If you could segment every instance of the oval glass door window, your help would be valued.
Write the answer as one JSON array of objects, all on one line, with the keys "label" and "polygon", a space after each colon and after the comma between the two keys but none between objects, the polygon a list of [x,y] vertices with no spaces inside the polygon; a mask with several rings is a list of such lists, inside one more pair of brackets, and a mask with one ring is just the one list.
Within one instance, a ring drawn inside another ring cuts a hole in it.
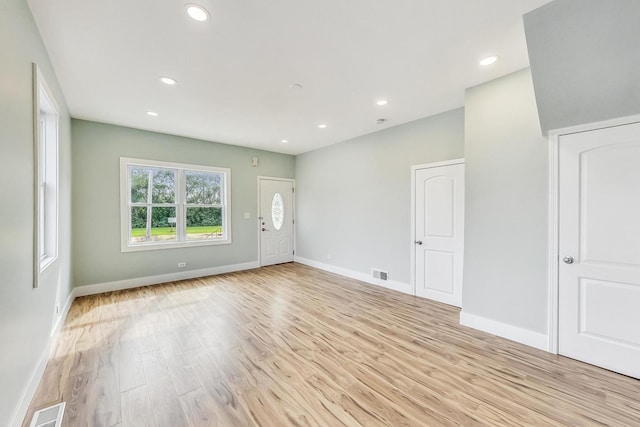
[{"label": "oval glass door window", "polygon": [[284,222],[284,203],[281,194],[276,192],[273,197],[272,200],[271,212],[273,225],[276,230],[280,230]]}]

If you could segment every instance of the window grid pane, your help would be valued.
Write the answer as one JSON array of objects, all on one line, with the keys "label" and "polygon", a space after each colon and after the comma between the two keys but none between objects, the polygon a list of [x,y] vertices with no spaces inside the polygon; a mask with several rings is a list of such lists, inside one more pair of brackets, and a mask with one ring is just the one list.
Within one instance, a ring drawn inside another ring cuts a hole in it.
[{"label": "window grid pane", "polygon": [[194,207],[188,206],[186,209],[186,240],[220,239],[224,236],[222,217],[222,208],[216,207]]},{"label": "window grid pane", "polygon": [[166,203],[176,203],[176,171],[169,169],[152,169],[153,176],[152,195],[152,204]]},{"label": "window grid pane", "polygon": [[152,242],[173,241],[177,240],[177,233],[175,225],[170,219],[176,217],[176,207],[159,207],[151,205],[147,207],[141,207],[137,206],[131,208],[131,229],[130,242],[135,243]]},{"label": "window grid pane", "polygon": [[220,173],[185,170],[185,204],[189,205],[212,206],[222,206],[223,194],[223,185],[224,175]]}]

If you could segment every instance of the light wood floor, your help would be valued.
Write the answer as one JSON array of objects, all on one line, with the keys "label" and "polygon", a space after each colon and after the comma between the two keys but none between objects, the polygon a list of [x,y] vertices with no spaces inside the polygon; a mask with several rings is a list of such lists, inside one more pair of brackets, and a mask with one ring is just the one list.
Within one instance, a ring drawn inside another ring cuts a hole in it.
[{"label": "light wood floor", "polygon": [[34,410],[62,401],[67,401],[64,425],[71,426],[320,426],[560,425],[581,426],[585,425],[640,426],[640,381],[459,326],[458,309],[368,285],[294,263],[249,271],[80,298],[75,301],[25,421],[26,427]]}]

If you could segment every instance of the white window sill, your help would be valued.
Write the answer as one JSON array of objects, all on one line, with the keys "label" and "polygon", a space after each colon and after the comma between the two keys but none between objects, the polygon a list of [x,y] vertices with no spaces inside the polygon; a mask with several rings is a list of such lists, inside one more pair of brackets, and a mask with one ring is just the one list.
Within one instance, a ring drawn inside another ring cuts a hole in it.
[{"label": "white window sill", "polygon": [[49,266],[53,264],[53,263],[57,258],[57,256],[46,256],[40,259],[40,273],[44,272]]},{"label": "white window sill", "polygon": [[134,244],[125,244],[121,246],[121,252],[132,252],[154,250],[186,248],[195,247],[210,246],[225,245],[233,243],[229,237],[228,239],[224,239],[207,241],[198,240],[200,241],[176,242],[154,242]]}]

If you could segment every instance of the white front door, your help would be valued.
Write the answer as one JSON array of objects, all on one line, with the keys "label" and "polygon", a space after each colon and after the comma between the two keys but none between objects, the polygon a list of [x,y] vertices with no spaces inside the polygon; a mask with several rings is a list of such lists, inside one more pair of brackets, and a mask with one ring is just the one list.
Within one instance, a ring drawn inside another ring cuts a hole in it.
[{"label": "white front door", "polygon": [[460,307],[462,289],[464,219],[464,163],[460,160],[439,166],[418,168],[414,169],[415,229],[415,295]]},{"label": "white front door", "polygon": [[259,201],[260,211],[259,216],[260,250],[260,265],[263,266],[289,262],[293,261],[294,242],[293,229],[294,220],[293,215],[293,181],[287,180],[259,178]]},{"label": "white front door", "polygon": [[559,136],[559,283],[558,292],[559,350],[560,354],[628,375],[640,378],[640,123]]}]

